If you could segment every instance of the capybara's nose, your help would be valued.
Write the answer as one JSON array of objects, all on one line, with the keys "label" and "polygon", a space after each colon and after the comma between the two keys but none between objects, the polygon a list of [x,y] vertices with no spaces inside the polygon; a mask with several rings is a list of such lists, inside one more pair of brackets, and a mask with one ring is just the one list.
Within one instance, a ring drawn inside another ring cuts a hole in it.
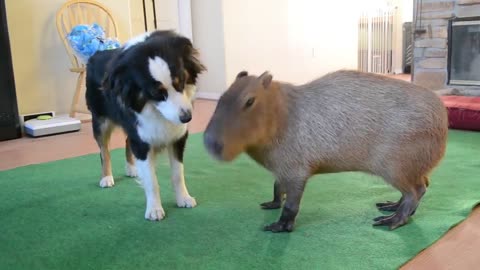
[{"label": "capybara's nose", "polygon": [[216,155],[220,156],[223,150],[223,144],[220,142],[213,136],[209,133],[205,133],[204,138],[204,142],[208,150],[212,153]]},{"label": "capybara's nose", "polygon": [[189,110],[184,110],[182,109],[180,113],[179,118],[182,124],[183,123],[187,123],[191,121],[192,117],[191,111]]}]

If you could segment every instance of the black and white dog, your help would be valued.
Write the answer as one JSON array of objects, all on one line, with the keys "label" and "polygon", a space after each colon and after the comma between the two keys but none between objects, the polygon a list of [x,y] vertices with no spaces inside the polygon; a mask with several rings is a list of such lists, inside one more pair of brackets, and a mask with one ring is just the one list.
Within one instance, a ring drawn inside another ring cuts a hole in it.
[{"label": "black and white dog", "polygon": [[196,200],[189,195],[184,179],[183,154],[188,135],[187,124],[192,119],[192,105],[197,77],[205,68],[199,60],[197,51],[192,45],[190,40],[171,31],[156,31],[133,38],[122,47],[117,49],[98,52],[91,57],[87,65],[86,89],[86,99],[88,107],[92,114],[92,121],[94,136],[100,148],[102,167],[101,187],[111,187],[115,184],[112,176],[110,155],[108,145],[113,128],[117,126],[122,127],[127,136],[126,143],[126,174],[131,177],[139,176],[146,194],[146,207],[145,218],[151,220],[161,220],[165,215],[161,202],[155,167],[155,155],[166,148],[169,156],[172,181],[176,194],[176,202],[179,207],[196,207]]}]

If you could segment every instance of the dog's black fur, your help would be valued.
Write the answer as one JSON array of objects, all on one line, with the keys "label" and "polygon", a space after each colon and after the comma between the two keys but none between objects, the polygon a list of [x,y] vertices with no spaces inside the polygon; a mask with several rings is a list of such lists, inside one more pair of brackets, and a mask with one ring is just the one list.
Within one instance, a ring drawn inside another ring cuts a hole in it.
[{"label": "dog's black fur", "polygon": [[[198,59],[198,53],[189,39],[179,35],[172,31],[155,31],[139,42],[126,45],[117,49],[97,52],[89,60],[87,66],[86,89],[86,99],[87,105],[92,114],[92,121],[94,136],[101,150],[103,169],[103,177],[111,175],[110,162],[108,150],[108,142],[113,126],[120,126],[125,132],[127,136],[127,161],[132,165],[132,154],[138,160],[146,160],[149,152],[153,149],[157,149],[172,146],[177,160],[183,163],[183,154],[188,133],[186,132],[174,141],[165,141],[163,145],[154,145],[142,139],[138,132],[138,115],[142,113],[147,103],[158,103],[168,100],[167,86],[154,79],[149,70],[149,59],[158,57],[168,64],[173,88],[179,93],[183,93],[186,85],[196,85],[198,76],[205,68]],[[182,122],[187,122],[192,118],[188,116]],[[160,124],[151,122],[151,125]]]}]

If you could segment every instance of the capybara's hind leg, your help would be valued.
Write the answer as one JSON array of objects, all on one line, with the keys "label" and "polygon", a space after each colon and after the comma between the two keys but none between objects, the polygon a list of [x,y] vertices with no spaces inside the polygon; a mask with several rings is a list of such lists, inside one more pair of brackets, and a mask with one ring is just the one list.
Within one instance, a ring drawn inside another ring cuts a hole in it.
[{"label": "capybara's hind leg", "polygon": [[283,199],[284,199],[285,193],[283,185],[277,179],[274,184],[274,197],[272,201],[261,203],[260,205],[262,209],[277,209],[281,207]]},{"label": "capybara's hind leg", "polygon": [[[387,211],[394,212],[397,210],[401,203],[403,199],[403,195],[400,200],[396,202],[389,201],[378,203],[376,205],[377,209],[381,211]],[[425,187],[428,187],[429,183],[429,178],[426,176],[422,178],[425,184]],[[413,215],[415,212],[415,211],[411,214]]]},{"label": "capybara's hind leg", "polygon": [[426,190],[425,183],[418,184],[420,185],[412,187],[407,190],[402,191],[402,197],[397,208],[393,214],[386,216],[380,216],[374,219],[374,226],[388,226],[392,230],[397,228],[407,223],[409,219],[415,212],[418,206],[420,201]]},{"label": "capybara's hind leg", "polygon": [[377,203],[376,204],[377,209],[383,211],[389,211],[393,212],[397,210],[401,203],[403,199],[403,195],[400,200],[396,202],[389,201],[385,202]]},{"label": "capybara's hind leg", "polygon": [[[424,185],[420,185],[419,191],[418,192],[420,193],[419,202],[425,193],[427,188],[428,188],[429,184],[429,178],[426,176],[422,177]],[[416,210],[416,207],[411,214],[410,216],[413,216],[415,214]],[[418,205],[417,206],[418,208]]]}]

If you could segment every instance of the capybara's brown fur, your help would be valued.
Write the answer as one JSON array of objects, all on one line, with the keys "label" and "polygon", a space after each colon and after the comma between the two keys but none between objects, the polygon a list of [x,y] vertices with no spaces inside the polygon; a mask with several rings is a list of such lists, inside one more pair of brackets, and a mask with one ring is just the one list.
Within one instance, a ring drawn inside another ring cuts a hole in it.
[{"label": "capybara's brown fur", "polygon": [[447,112],[439,97],[433,92],[410,83],[374,74],[343,70],[328,74],[306,84],[297,86],[272,80],[272,75],[266,72],[259,77],[241,71],[232,85],[222,96],[204,135],[204,142],[210,154],[221,160],[230,161],[243,152],[272,172],[276,178],[273,201],[261,204],[264,209],[281,208],[284,195],[286,199],[280,219],[264,228],[270,231],[292,231],[306,182],[313,174],[353,171],[360,171],[379,176],[403,194],[398,202],[377,203],[379,210],[394,211],[391,215],[374,218],[374,225],[385,225],[393,229],[406,224],[415,211],[428,185],[428,175],[442,158],[445,151],[448,127]]}]

